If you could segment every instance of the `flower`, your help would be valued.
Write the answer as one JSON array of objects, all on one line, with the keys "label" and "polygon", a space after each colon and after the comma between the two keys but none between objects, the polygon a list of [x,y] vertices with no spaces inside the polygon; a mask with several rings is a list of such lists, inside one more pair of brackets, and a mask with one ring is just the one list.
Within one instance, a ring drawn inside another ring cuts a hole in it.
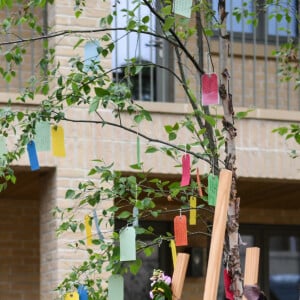
[{"label": "flower", "polygon": [[151,284],[151,290],[149,294],[150,298],[154,300],[172,300],[171,280],[170,276],[165,275],[163,271],[158,269],[154,269],[152,276],[150,279],[152,281]]}]

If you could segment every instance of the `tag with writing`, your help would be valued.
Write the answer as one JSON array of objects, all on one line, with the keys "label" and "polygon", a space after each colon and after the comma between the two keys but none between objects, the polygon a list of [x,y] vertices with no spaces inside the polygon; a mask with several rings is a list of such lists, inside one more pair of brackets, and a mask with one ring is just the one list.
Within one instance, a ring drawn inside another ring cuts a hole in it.
[{"label": "tag with writing", "polygon": [[202,198],[203,197],[203,193],[201,183],[199,169],[198,167],[196,170],[196,177],[198,189],[199,196]]},{"label": "tag with writing", "polygon": [[123,300],[124,298],[124,280],[122,276],[120,275],[111,275],[108,281],[108,300]]},{"label": "tag with writing", "polygon": [[27,145],[27,150],[29,158],[31,170],[34,171],[40,169],[38,158],[34,141],[30,141]]},{"label": "tag with writing", "polygon": [[189,225],[196,225],[196,219],[197,211],[196,209],[197,205],[197,201],[196,197],[192,196],[191,195],[189,202],[190,206],[189,217]]},{"label": "tag with writing", "polygon": [[76,292],[68,292],[70,293],[66,293],[64,297],[64,300],[79,300],[79,294]]},{"label": "tag with writing", "polygon": [[50,123],[48,122],[38,122],[35,129],[36,131],[36,135],[34,140],[35,142],[37,151],[50,151],[51,147],[50,138],[51,133],[50,132]]},{"label": "tag with writing", "polygon": [[92,236],[91,221],[91,217],[88,215],[86,215],[85,218],[85,228],[86,234],[87,246],[91,246],[92,244]]},{"label": "tag with writing", "polygon": [[187,236],[187,223],[186,216],[184,215],[179,215],[181,216],[176,216],[174,219],[174,228],[175,242],[176,246],[184,246],[188,245]]},{"label": "tag with writing", "polygon": [[213,73],[209,74],[203,74],[201,78],[202,84],[202,105],[204,106],[211,105],[215,105],[219,104],[219,100],[218,81],[217,74]]},{"label": "tag with writing", "polygon": [[100,229],[99,222],[96,210],[94,208],[93,213],[93,217],[96,228],[97,234],[98,234],[98,238],[101,240],[105,239],[104,238],[102,234]]},{"label": "tag with writing", "polygon": [[138,227],[139,225],[139,218],[138,220],[139,214],[139,209],[137,207],[133,207],[133,225],[134,227]]},{"label": "tag with writing", "polygon": [[121,231],[119,236],[120,242],[120,261],[131,261],[136,260],[136,235],[135,228],[130,226],[125,228]]},{"label": "tag with writing", "polygon": [[182,157],[182,171],[181,186],[186,186],[190,184],[190,155],[188,154],[184,154]]},{"label": "tag with writing", "polygon": [[173,267],[175,269],[177,258],[177,254],[175,242],[172,238],[172,240],[170,240],[170,245],[172,257]]},{"label": "tag with writing", "polygon": [[181,15],[187,18],[190,18],[191,16],[192,4],[192,0],[174,0],[173,5],[173,10],[175,14]]},{"label": "tag with writing", "polygon": [[64,130],[62,126],[60,126],[56,125],[51,128],[52,146],[52,151],[54,156],[61,157],[65,157],[66,153],[65,153],[64,134]]},{"label": "tag with writing", "polygon": [[80,285],[77,290],[77,291],[79,295],[79,300],[88,300],[88,292],[87,288],[83,285]]},{"label": "tag with writing", "polygon": [[217,195],[218,187],[218,183],[219,181],[218,176],[211,174],[209,174],[208,177],[208,204],[212,206],[215,206],[216,204]]}]

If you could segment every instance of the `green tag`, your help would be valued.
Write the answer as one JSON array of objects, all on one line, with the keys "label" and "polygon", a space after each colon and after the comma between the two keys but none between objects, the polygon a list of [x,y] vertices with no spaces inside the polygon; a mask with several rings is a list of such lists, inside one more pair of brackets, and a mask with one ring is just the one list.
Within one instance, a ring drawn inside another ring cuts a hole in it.
[{"label": "green tag", "polygon": [[50,151],[51,147],[50,139],[51,131],[50,123],[48,122],[38,122],[36,125],[36,136],[34,140],[36,145],[36,150],[39,151]]},{"label": "green tag", "polygon": [[136,235],[135,228],[130,226],[125,228],[121,231],[119,236],[120,242],[120,261],[132,261],[136,260]]},{"label": "green tag", "polygon": [[111,275],[108,281],[108,300],[123,300],[124,298],[124,280],[122,276],[120,275]]},{"label": "green tag", "polygon": [[4,166],[5,160],[3,157],[4,154],[7,153],[7,149],[5,141],[5,138],[2,136],[0,136],[0,166]]},{"label": "green tag", "polygon": [[219,180],[218,176],[211,174],[209,174],[208,177],[208,204],[212,206],[215,206],[216,204],[217,194],[218,188],[218,184]]},{"label": "green tag", "polygon": [[174,13],[177,14],[181,15],[187,18],[189,18],[191,17],[192,5],[192,0],[174,0],[173,7]]}]

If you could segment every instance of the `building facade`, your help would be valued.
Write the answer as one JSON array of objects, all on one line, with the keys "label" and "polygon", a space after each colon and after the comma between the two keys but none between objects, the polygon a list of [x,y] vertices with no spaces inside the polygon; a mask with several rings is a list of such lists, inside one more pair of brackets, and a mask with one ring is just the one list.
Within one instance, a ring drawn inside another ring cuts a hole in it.
[{"label": "building facade", "polygon": [[[263,33],[252,28],[238,28],[231,22],[232,40],[228,63],[231,74],[230,86],[233,96],[235,112],[251,110],[246,118],[236,121],[237,137],[236,143],[237,155],[238,191],[241,200],[240,222],[242,239],[250,246],[261,247],[260,282],[270,299],[279,300],[287,299],[296,300],[299,296],[300,258],[300,160],[291,158],[288,152],[298,146],[271,131],[275,128],[300,122],[300,91],[294,90],[291,83],[281,83],[276,71],[280,62],[270,54],[285,36],[279,36],[272,23],[265,27]],[[119,129],[71,122],[64,124],[66,157],[62,158],[55,157],[49,152],[39,152],[41,170],[34,172],[30,171],[28,159],[25,154],[15,166],[17,183],[0,194],[0,249],[1,253],[0,274],[1,298],[9,300],[16,299],[30,300],[56,299],[55,287],[82,257],[82,252],[67,247],[76,237],[66,234],[57,238],[55,231],[61,220],[52,217],[51,210],[57,206],[68,207],[71,203],[64,198],[68,188],[76,188],[79,182],[86,179],[95,158],[115,163],[115,170],[130,172],[129,165],[136,162],[136,137]],[[137,99],[145,99],[140,103],[153,114],[153,122],[144,124],[140,131],[147,135],[154,135],[159,139],[167,139],[167,134],[161,130],[166,124],[173,124],[191,111],[188,102],[176,84],[172,86],[166,74],[162,72],[156,76],[142,78],[145,82],[135,91]],[[73,0],[59,0],[40,15],[54,32],[65,30],[88,30],[99,27],[99,18],[112,9],[110,1],[88,1],[79,20],[74,17]],[[22,65],[18,77],[9,85],[1,83],[1,107],[5,107],[7,99],[16,99],[24,81],[35,69],[34,58],[42,55],[40,44],[36,41],[27,52],[28,56]],[[56,48],[56,60],[61,63],[61,73],[66,74],[69,69],[68,59],[75,54],[88,57],[93,48],[88,45],[72,49],[78,38],[72,34],[48,40]],[[172,161],[160,155],[145,155],[142,150],[141,156],[146,168],[152,168],[154,173],[164,178],[178,179],[180,175]],[[206,275],[192,272],[186,278],[182,300],[201,299]],[[174,58],[163,44],[154,45],[154,40],[146,40],[145,60],[160,62],[169,66]],[[103,59],[103,64],[108,69],[124,62],[123,47],[131,54],[129,39],[119,50]],[[201,254],[202,268],[205,272],[206,241],[191,239],[190,250]],[[218,40],[211,38],[210,54],[215,66],[204,60],[205,69],[213,68],[218,73]],[[79,119],[89,118],[87,109],[79,107],[68,111],[67,116]],[[108,120],[112,119],[112,111],[108,109],[101,112]],[[26,105],[28,109],[37,105],[42,97]],[[101,33],[87,33],[86,37],[92,39]],[[182,136],[178,139],[183,143],[188,142],[188,136]],[[207,166],[199,164],[201,172],[208,172]],[[286,287],[290,293],[288,298],[281,293]],[[145,149],[148,142],[141,140],[141,149]],[[215,113],[223,114],[220,106]],[[143,89],[150,80],[150,85],[147,90]],[[170,218],[159,221],[170,223]],[[24,29],[23,36],[31,34]],[[204,46],[205,54],[209,50]],[[276,290],[282,285],[281,291]],[[113,74],[117,77],[123,74]],[[291,34],[298,34],[297,30]],[[234,0],[231,5],[236,5]]]}]

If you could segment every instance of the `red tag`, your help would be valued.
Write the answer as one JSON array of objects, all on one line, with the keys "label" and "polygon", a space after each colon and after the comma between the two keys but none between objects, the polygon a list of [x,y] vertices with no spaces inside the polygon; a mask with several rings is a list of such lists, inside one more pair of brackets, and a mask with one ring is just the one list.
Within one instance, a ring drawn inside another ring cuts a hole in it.
[{"label": "red tag", "polygon": [[214,105],[219,104],[219,100],[218,81],[217,74],[213,73],[211,74],[206,74],[202,75],[202,105],[206,106],[209,105]]},{"label": "red tag", "polygon": [[185,186],[189,185],[190,181],[190,155],[188,154],[186,154],[182,156],[182,173],[181,186]]},{"label": "red tag", "polygon": [[234,295],[230,288],[232,279],[227,269],[224,269],[224,284],[226,300],[234,300]]},{"label": "red tag", "polygon": [[187,223],[186,216],[184,215],[179,215],[181,216],[176,216],[174,219],[174,228],[175,242],[176,246],[184,246],[188,245],[187,236]]},{"label": "red tag", "polygon": [[200,175],[199,172],[199,168],[197,168],[196,171],[197,172],[196,175],[198,190],[199,195],[202,199],[203,196],[203,193],[201,185]]}]

